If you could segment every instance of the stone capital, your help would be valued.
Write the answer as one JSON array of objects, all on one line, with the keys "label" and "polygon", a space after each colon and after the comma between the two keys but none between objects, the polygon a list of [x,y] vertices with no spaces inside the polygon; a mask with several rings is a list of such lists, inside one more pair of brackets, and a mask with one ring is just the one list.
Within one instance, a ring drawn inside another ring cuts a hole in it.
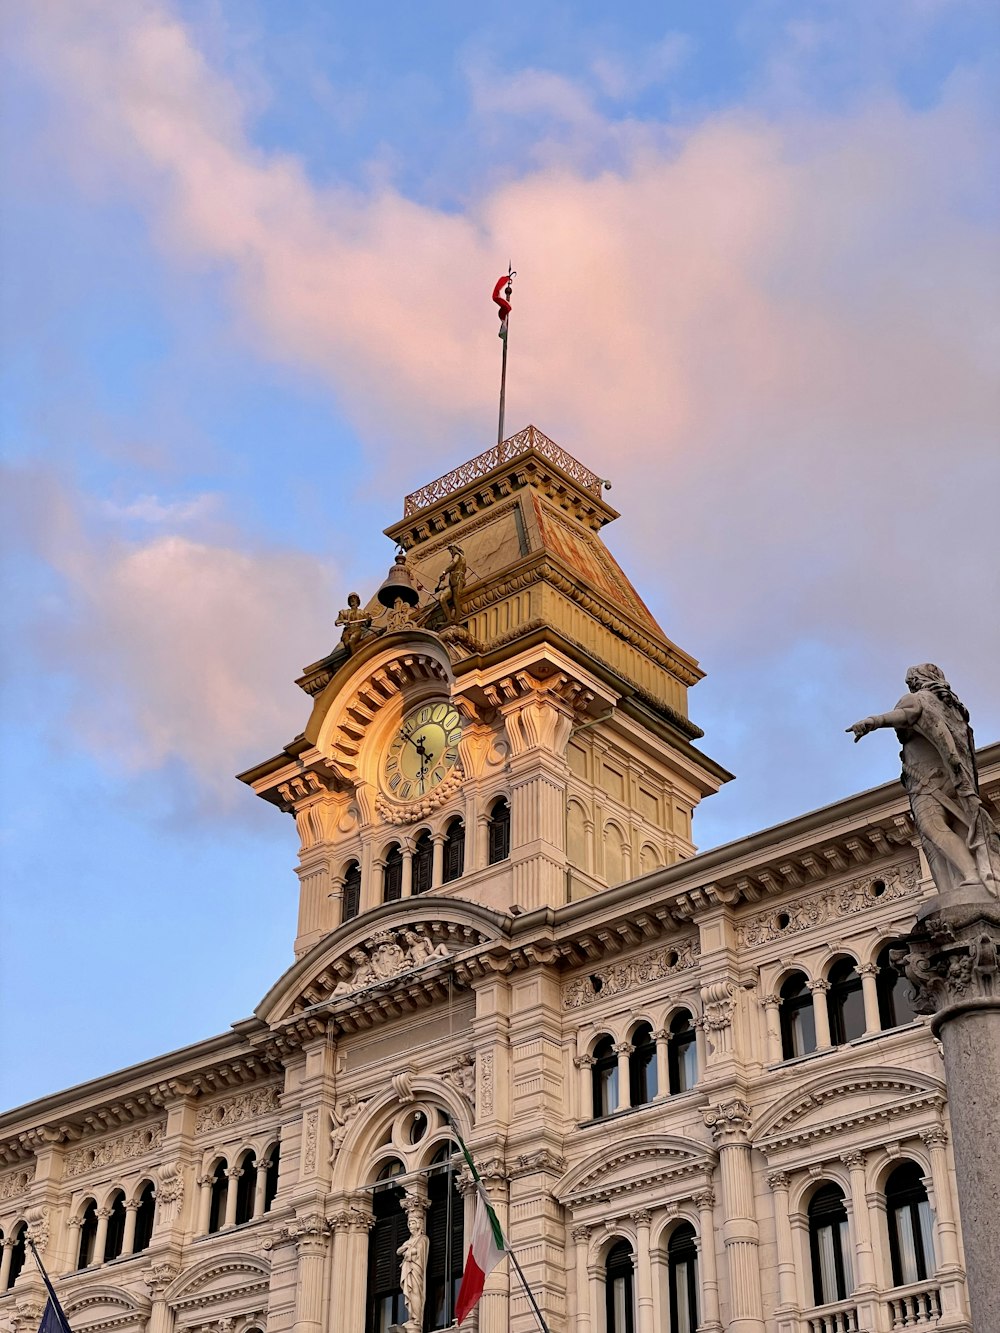
[{"label": "stone capital", "polygon": [[821,979],[816,980],[807,981],[807,988],[815,994],[830,992],[830,983]]},{"label": "stone capital", "polygon": [[890,952],[892,963],[903,972],[914,989],[913,1006],[917,1012],[935,1016],[931,1027],[936,1035],[951,1006],[986,1002],[988,1006],[997,1006],[1000,1001],[1000,902],[991,899],[985,902],[956,906],[939,905],[932,899],[925,908],[925,914],[901,948]]},{"label": "stone capital", "polygon": [[941,1126],[936,1126],[919,1132],[920,1139],[929,1147],[946,1147],[948,1140],[948,1132]]},{"label": "stone capital", "polygon": [[631,1222],[637,1227],[647,1227],[650,1225],[652,1216],[650,1211],[642,1209],[631,1212],[629,1215]]},{"label": "stone capital", "polygon": [[851,1171],[864,1169],[866,1161],[865,1152],[858,1150],[853,1150],[841,1154],[840,1159]]},{"label": "stone capital", "polygon": [[613,1049],[615,1054],[620,1055],[630,1055],[634,1052],[635,1048],[633,1044],[626,1041],[614,1045]]},{"label": "stone capital", "polygon": [[571,1235],[577,1244],[587,1242],[591,1233],[591,1229],[590,1225],[581,1224],[573,1226]]},{"label": "stone capital", "polygon": [[695,1193],[692,1197],[694,1203],[699,1210],[710,1209],[714,1208],[716,1200],[715,1191],[711,1188],[705,1188]]},{"label": "stone capital", "polygon": [[720,1146],[749,1145],[749,1133],[752,1120],[750,1108],[746,1102],[739,1098],[735,1098],[703,1111],[703,1117],[715,1140]]},{"label": "stone capital", "polygon": [[174,1265],[168,1262],[154,1262],[143,1275],[143,1280],[154,1300],[162,1299],[164,1292],[177,1276],[180,1270]]},{"label": "stone capital", "polygon": [[776,1171],[768,1174],[767,1179],[768,1186],[773,1192],[782,1191],[787,1192],[790,1186],[790,1177],[788,1173],[780,1171]]}]

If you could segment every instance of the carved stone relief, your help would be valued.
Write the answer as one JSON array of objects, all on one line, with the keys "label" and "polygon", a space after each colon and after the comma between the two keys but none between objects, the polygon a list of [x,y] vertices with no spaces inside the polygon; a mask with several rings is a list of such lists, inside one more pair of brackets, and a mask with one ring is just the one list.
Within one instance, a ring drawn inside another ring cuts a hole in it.
[{"label": "carved stone relief", "polygon": [[131,1130],[127,1133],[103,1140],[91,1146],[75,1148],[67,1153],[64,1168],[66,1178],[73,1178],[93,1169],[101,1168],[139,1157],[159,1149],[162,1143],[166,1126],[164,1121],[155,1125]]},{"label": "carved stone relief", "polygon": [[364,944],[350,950],[351,971],[333,987],[330,998],[338,998],[383,982],[433,961],[450,957],[452,952],[444,942],[436,943],[425,934],[416,929],[380,930]]},{"label": "carved stone relief", "polygon": [[568,983],[563,992],[563,1008],[576,1009],[612,995],[633,989],[650,981],[668,977],[684,970],[697,966],[700,949],[697,939],[651,951],[597,970],[584,977],[580,977]]},{"label": "carved stone relief", "polygon": [[838,888],[829,888],[756,914],[741,921],[736,930],[739,947],[750,947],[775,941],[785,936],[846,917],[875,906],[917,893],[919,889],[919,872],[915,863],[889,867],[879,873],[860,877]]},{"label": "carved stone relief", "polygon": [[196,1118],[195,1132],[199,1135],[234,1125],[278,1109],[280,1104],[281,1089],[276,1084],[249,1090],[226,1100],[217,1102],[199,1109]]},{"label": "carved stone relief", "polygon": [[0,1203],[18,1196],[29,1188],[34,1172],[22,1169],[16,1171],[0,1175]]}]

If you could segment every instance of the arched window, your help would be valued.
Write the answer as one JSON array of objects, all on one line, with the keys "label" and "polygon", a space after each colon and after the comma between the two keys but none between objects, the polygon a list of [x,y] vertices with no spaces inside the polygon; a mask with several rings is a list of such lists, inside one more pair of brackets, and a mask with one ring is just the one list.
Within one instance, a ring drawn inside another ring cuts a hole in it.
[{"label": "arched window", "polygon": [[391,1183],[394,1176],[402,1173],[402,1163],[395,1161],[387,1164],[380,1173],[373,1195],[374,1224],[369,1235],[366,1316],[366,1333],[387,1333],[393,1324],[402,1325],[406,1322],[407,1314],[401,1286],[401,1257],[397,1251],[409,1238],[407,1219],[401,1205],[403,1190]]},{"label": "arched window", "polygon": [[809,989],[805,975],[801,973],[794,973],[786,979],[780,990],[780,1019],[783,1059],[787,1060],[804,1055],[816,1049],[816,1035],[812,993]]},{"label": "arched window", "polygon": [[271,1208],[278,1191],[279,1177],[279,1153],[280,1145],[276,1142],[270,1150],[266,1167],[266,1175],[264,1197],[264,1211],[268,1212]]},{"label": "arched window", "polygon": [[438,1152],[435,1162],[440,1163],[428,1176],[428,1192],[429,1206],[426,1216],[426,1227],[429,1243],[426,1291],[423,1326],[425,1333],[451,1327],[464,1264],[464,1205],[458,1189],[451,1145],[446,1145]]},{"label": "arched window", "polygon": [[596,1045],[593,1052],[592,1081],[593,1091],[593,1117],[597,1118],[611,1114],[618,1108],[618,1059],[614,1047],[614,1039],[610,1036],[604,1036]]},{"label": "arched window", "polygon": [[815,1306],[819,1306],[846,1299],[853,1289],[848,1223],[843,1191],[836,1184],[830,1183],[820,1188],[813,1196],[808,1209],[810,1248]]},{"label": "arched window", "polygon": [[247,1151],[238,1163],[241,1174],[236,1182],[237,1194],[235,1221],[237,1225],[251,1221],[253,1217],[258,1173],[255,1152]]},{"label": "arched window", "polygon": [[605,1271],[606,1299],[606,1323],[607,1333],[634,1333],[635,1326],[634,1303],[634,1268],[632,1246],[626,1241],[620,1241],[613,1246],[607,1257]]},{"label": "arched window", "polygon": [[933,1229],[931,1212],[926,1189],[919,1169],[913,1162],[905,1162],[895,1168],[887,1179],[885,1193],[893,1285],[898,1286],[925,1281],[932,1276],[935,1268],[932,1239]]},{"label": "arched window", "polygon": [[698,1078],[697,1063],[696,1032],[691,1014],[687,1011],[680,1011],[671,1021],[669,1030],[668,1049],[669,1090],[672,1095],[687,1091],[693,1087]]},{"label": "arched window", "polygon": [[492,865],[507,859],[510,853],[510,805],[506,798],[501,797],[493,805],[489,814],[488,833],[488,864]]},{"label": "arched window", "polygon": [[147,1249],[151,1242],[155,1218],[155,1190],[152,1182],[147,1181],[143,1186],[138,1198],[138,1205],[136,1209],[136,1220],[132,1252],[137,1254]]},{"label": "arched window", "polygon": [[862,984],[855,962],[850,958],[842,958],[833,964],[828,975],[829,988],[827,998],[831,1043],[836,1047],[863,1036],[865,1029],[865,1017]]},{"label": "arched window", "polygon": [[876,982],[878,1000],[880,1029],[887,1030],[912,1022],[917,1016],[910,998],[912,990],[909,982],[893,963],[890,956],[894,946],[888,944],[878,956],[877,963],[878,970]]},{"label": "arched window", "polygon": [[399,844],[392,844],[385,854],[382,877],[383,881],[383,902],[390,902],[400,900],[402,892],[402,876],[403,862],[402,851]]},{"label": "arched window", "polygon": [[87,1202],[82,1217],[80,1228],[80,1239],[77,1260],[77,1269],[83,1269],[89,1267],[95,1262],[95,1247],[98,1223],[96,1202],[92,1199]]},{"label": "arched window", "polygon": [[208,1232],[212,1234],[220,1230],[224,1224],[229,1182],[227,1174],[227,1164],[225,1160],[220,1160],[214,1171],[212,1179]]},{"label": "arched window", "polygon": [[412,894],[417,895],[427,892],[432,886],[433,846],[431,835],[425,830],[420,833],[416,840],[412,857]]},{"label": "arched window", "polygon": [[[10,1290],[20,1274],[24,1266],[26,1255],[26,1246],[27,1224],[22,1222],[14,1231],[11,1244],[11,1254],[6,1286],[6,1290]],[[96,1211],[95,1213],[95,1235],[96,1233]]]},{"label": "arched window", "polygon": [[667,1246],[670,1323],[671,1333],[695,1333],[698,1322],[697,1244],[694,1228],[687,1222],[678,1225],[672,1233]]},{"label": "arched window", "polygon": [[361,868],[359,862],[355,860],[350,862],[344,874],[342,889],[342,923],[357,916],[360,911],[361,887]]},{"label": "arched window", "polygon": [[631,1038],[633,1050],[629,1057],[630,1093],[630,1105],[637,1106],[653,1101],[658,1092],[657,1075],[656,1042],[651,1025],[644,1022],[636,1028]]},{"label": "arched window", "polygon": [[464,872],[465,840],[465,826],[463,820],[459,817],[452,820],[447,828],[443,851],[443,882],[448,883],[460,878]]},{"label": "arched window", "polygon": [[112,1200],[108,1221],[103,1258],[105,1262],[118,1258],[122,1253],[124,1241],[126,1213],[125,1206],[125,1195],[123,1191],[117,1191]]}]

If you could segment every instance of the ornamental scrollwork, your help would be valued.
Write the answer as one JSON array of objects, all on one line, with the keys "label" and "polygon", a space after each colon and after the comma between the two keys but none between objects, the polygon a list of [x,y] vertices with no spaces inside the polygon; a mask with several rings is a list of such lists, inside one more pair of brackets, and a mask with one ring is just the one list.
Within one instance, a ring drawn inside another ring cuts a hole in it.
[{"label": "ornamental scrollwork", "polygon": [[668,977],[697,966],[701,947],[696,938],[642,954],[630,959],[602,968],[568,983],[563,992],[563,1007],[568,1010],[582,1007],[601,999],[633,989],[648,982]]},{"label": "ornamental scrollwork", "polygon": [[194,1132],[199,1135],[240,1123],[278,1109],[280,1105],[281,1088],[275,1085],[270,1085],[249,1090],[227,1100],[203,1107],[197,1113]]},{"label": "ornamental scrollwork", "polygon": [[92,1146],[75,1148],[66,1154],[64,1173],[66,1178],[73,1178],[95,1168],[100,1168],[136,1158],[158,1150],[162,1144],[166,1128],[165,1121],[151,1126],[133,1129],[126,1133],[100,1141]]},{"label": "ornamental scrollwork", "polygon": [[913,895],[919,891],[918,866],[908,863],[860,877],[838,888],[828,888],[789,902],[781,902],[768,910],[743,919],[736,927],[737,944],[744,948],[755,947],[900,898]]}]

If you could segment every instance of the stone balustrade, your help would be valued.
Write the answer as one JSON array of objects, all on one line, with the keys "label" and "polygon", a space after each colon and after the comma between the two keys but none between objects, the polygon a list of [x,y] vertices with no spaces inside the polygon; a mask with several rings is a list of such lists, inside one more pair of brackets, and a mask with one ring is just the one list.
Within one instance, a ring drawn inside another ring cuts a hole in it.
[{"label": "stone balustrade", "polygon": [[939,1287],[931,1283],[923,1283],[905,1288],[896,1289],[885,1299],[890,1315],[891,1330],[936,1327],[942,1311]]},{"label": "stone balustrade", "polygon": [[833,1303],[815,1308],[807,1314],[804,1322],[806,1333],[859,1333],[858,1311],[853,1301]]}]

